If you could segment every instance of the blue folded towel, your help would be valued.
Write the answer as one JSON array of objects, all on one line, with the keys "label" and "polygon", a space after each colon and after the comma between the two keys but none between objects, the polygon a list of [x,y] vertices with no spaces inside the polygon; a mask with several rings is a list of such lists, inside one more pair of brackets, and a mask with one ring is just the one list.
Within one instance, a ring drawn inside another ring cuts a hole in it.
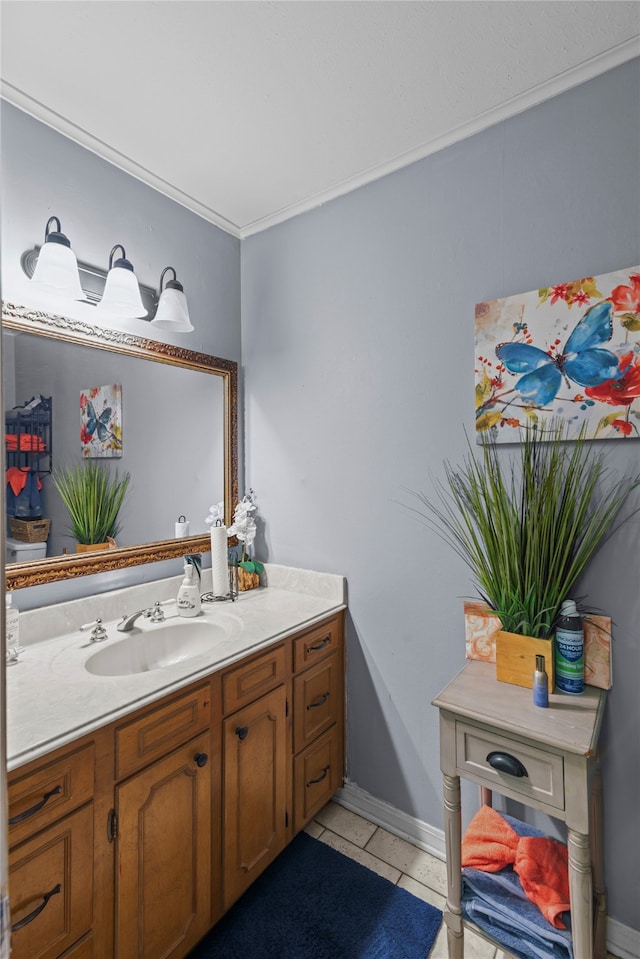
[{"label": "blue folded towel", "polygon": [[[536,905],[527,898],[522,889],[517,875],[511,865],[496,873],[490,873],[470,868],[463,869],[463,884],[462,907],[464,916],[486,932],[495,941],[521,959],[573,959],[573,954],[569,913],[562,914],[568,930],[557,930],[546,920]],[[505,814],[501,814],[519,836],[544,836],[541,831]]]}]

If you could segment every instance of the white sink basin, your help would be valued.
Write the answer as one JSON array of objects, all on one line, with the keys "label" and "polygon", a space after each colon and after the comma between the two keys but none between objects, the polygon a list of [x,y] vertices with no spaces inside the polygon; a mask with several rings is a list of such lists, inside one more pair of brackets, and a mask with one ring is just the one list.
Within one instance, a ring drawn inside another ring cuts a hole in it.
[{"label": "white sink basin", "polygon": [[124,634],[122,639],[101,648],[91,655],[85,663],[85,669],[94,675],[109,676],[119,676],[140,673],[172,666],[210,651],[215,643],[228,635],[228,630],[216,623],[183,619],[158,625],[144,630],[135,630],[129,634]]}]

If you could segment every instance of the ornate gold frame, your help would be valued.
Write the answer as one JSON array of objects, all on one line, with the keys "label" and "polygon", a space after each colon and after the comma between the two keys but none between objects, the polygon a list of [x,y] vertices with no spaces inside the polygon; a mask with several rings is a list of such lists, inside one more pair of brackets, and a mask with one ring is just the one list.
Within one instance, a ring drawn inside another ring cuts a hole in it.
[{"label": "ornate gold frame", "polygon": [[[237,397],[237,363],[115,330],[96,327],[83,321],[29,309],[8,303],[2,303],[2,328],[25,332],[84,345],[221,376],[224,383],[224,503],[226,523],[231,524],[232,510],[238,498]],[[186,538],[165,540],[99,552],[60,556],[7,566],[5,571],[6,589],[11,590],[174,558],[190,553],[210,551],[210,538],[206,534]]]}]

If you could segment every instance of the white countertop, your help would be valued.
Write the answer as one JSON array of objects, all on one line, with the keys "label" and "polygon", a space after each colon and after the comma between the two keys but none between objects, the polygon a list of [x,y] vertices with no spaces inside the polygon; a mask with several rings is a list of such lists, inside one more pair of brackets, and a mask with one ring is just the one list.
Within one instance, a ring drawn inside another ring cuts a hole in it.
[{"label": "white countertop", "polygon": [[[182,576],[20,614],[20,638],[24,648],[18,663],[6,669],[7,729],[7,767],[11,770],[241,658],[345,608],[347,588],[343,577],[267,564],[265,574],[268,586],[240,593],[236,600],[203,605],[203,614],[192,622],[217,624],[224,627],[224,636],[217,633],[210,650],[175,664],[130,675],[108,676],[94,675],[85,668],[86,661],[98,651],[137,634],[157,627],[142,618],[136,622],[136,634],[119,633],[115,626],[124,611],[130,612],[176,596]],[[109,638],[98,645],[89,641],[89,632],[80,632],[78,626],[101,616]],[[167,621],[177,621],[175,605],[164,606]],[[210,571],[203,571],[203,591],[208,588],[206,578]]]}]

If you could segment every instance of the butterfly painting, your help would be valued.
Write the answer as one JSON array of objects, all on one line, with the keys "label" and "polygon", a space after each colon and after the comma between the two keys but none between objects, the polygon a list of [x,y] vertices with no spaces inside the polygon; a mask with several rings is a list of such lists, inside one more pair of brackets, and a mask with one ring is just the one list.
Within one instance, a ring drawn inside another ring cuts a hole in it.
[{"label": "butterfly painting", "polygon": [[584,430],[589,438],[640,438],[640,266],[622,271],[565,283],[476,305],[476,430],[479,438],[489,430],[497,441],[518,442],[520,427],[561,419],[566,423],[568,439]]},{"label": "butterfly painting", "polygon": [[80,398],[80,411],[81,415],[80,438],[83,457],[121,457],[123,452],[122,435],[122,389],[120,383],[106,386],[95,387],[81,391]]}]

